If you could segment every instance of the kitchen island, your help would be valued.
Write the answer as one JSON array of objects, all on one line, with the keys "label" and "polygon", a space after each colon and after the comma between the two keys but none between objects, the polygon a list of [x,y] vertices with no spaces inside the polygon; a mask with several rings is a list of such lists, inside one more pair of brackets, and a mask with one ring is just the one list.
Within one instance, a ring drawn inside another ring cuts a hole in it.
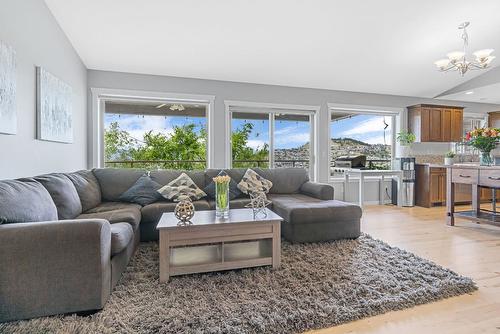
[{"label": "kitchen island", "polygon": [[[500,166],[482,166],[470,164],[455,164],[457,165],[446,166],[447,170],[446,177],[446,192],[447,224],[453,226],[455,223],[455,218],[461,218],[470,220],[481,223],[486,223],[500,226],[500,214],[496,210],[496,196],[493,196],[492,210],[481,209],[480,204],[480,192],[481,188],[489,188],[495,191],[500,188]],[[457,184],[466,184],[471,185],[472,197],[472,210],[460,211],[455,211],[455,188]]]}]

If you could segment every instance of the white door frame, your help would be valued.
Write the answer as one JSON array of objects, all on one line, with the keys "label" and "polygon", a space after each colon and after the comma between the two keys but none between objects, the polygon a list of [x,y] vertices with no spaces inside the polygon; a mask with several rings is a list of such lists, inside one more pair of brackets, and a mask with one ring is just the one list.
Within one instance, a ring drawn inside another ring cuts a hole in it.
[{"label": "white door frame", "polygon": [[391,142],[391,160],[394,161],[396,154],[396,132],[407,128],[407,113],[406,108],[394,107],[388,107],[368,105],[341,104],[337,103],[327,103],[328,109],[328,171],[329,179],[335,181],[331,176],[330,167],[332,155],[331,154],[331,113],[337,111],[347,111],[356,114],[369,114],[385,116],[391,116],[393,120]]},{"label": "white door frame", "polygon": [[232,113],[234,108],[239,112],[249,112],[270,114],[269,119],[270,165],[273,166],[274,152],[274,115],[278,113],[297,114],[308,114],[310,117],[310,179],[316,180],[318,173],[318,164],[317,160],[318,156],[318,126],[318,117],[320,106],[310,105],[281,104],[273,103],[267,103],[243,101],[225,100],[226,129],[225,133],[226,153],[226,168],[232,168],[232,147],[231,143],[232,123]]},{"label": "white door frame", "polygon": [[215,96],[207,95],[190,94],[133,90],[101,88],[91,88],[91,110],[88,129],[89,137],[88,143],[89,147],[88,153],[89,157],[88,162],[89,168],[104,167],[104,123],[105,101],[133,101],[142,100],[159,102],[178,103],[194,103],[206,106],[207,130],[207,168],[211,168],[214,164],[214,142],[213,138],[214,130],[214,108]]}]

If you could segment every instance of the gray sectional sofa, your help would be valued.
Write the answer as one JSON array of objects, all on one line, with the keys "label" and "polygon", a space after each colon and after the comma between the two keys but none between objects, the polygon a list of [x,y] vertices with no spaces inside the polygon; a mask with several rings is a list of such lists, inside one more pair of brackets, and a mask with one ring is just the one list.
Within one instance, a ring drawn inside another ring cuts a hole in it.
[{"label": "gray sectional sofa", "polygon": [[[101,309],[105,304],[112,290],[119,280],[139,242],[159,240],[156,226],[163,212],[173,212],[176,203],[163,200],[144,206],[119,201],[119,196],[127,190],[144,174],[144,170],[103,168],[76,172],[51,174],[30,178],[0,181],[0,232],[0,322],[48,315]],[[267,197],[272,201],[271,209],[283,217],[282,232],[284,238],[293,242],[313,242],[346,238],[357,238],[360,234],[361,210],[358,206],[333,200],[333,188],[329,185],[310,182],[305,169],[264,169],[254,168],[256,172],[274,183]],[[202,190],[220,170],[186,172]],[[164,186],[180,175],[181,171],[158,170],[150,172],[152,179]],[[208,197],[193,202],[197,211],[215,209],[215,202]],[[230,201],[230,208],[242,208],[251,201],[248,197],[243,196]],[[226,171],[236,182],[240,181],[247,169],[231,169]]]}]

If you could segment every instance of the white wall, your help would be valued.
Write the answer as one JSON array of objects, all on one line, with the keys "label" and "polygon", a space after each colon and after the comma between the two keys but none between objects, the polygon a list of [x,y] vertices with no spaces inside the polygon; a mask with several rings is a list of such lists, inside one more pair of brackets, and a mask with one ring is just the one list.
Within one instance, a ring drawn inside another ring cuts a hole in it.
[{"label": "white wall", "polygon": [[[17,58],[17,126],[18,130],[16,135],[6,135],[0,134],[0,179],[28,176],[49,172],[64,171],[71,171],[87,167],[87,139],[86,134],[87,120],[86,116],[87,108],[87,70],[65,35],[42,0],[0,0],[0,40],[12,46],[16,50]],[[74,144],[55,143],[36,140],[36,128],[35,89],[36,77],[35,66],[42,66],[52,73],[72,86],[73,94],[73,112]]]},{"label": "white wall", "polygon": [[324,182],[329,181],[329,164],[328,160],[329,140],[328,136],[329,118],[327,103],[351,104],[393,107],[404,107],[420,103],[437,103],[461,106],[465,106],[468,112],[485,112],[493,110],[498,110],[500,106],[494,105],[471,103],[463,103],[455,101],[440,101],[432,99],[338,91],[278,86],[195,79],[113,72],[93,70],[88,71],[88,85],[92,88],[109,88],[190,94],[202,94],[215,96],[215,155],[216,167],[222,168],[226,166],[225,138],[226,125],[224,100],[236,100],[273,103],[312,105],[320,106],[318,137],[319,154],[318,159],[319,167],[318,180]]}]

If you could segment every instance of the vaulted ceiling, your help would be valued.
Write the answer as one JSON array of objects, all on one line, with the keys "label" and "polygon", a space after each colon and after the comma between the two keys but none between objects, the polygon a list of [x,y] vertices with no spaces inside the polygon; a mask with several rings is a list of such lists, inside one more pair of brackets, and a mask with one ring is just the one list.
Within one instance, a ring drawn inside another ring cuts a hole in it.
[{"label": "vaulted ceiling", "polygon": [[[480,75],[480,71],[467,73],[463,78],[456,73],[439,73],[432,62],[444,57],[447,52],[462,48],[457,25],[464,21],[470,21],[470,51],[493,47],[500,56],[500,1],[496,0],[424,0],[412,1],[390,0],[211,0],[147,0],[46,0],[47,4],[88,68],[93,69],[292,86],[425,97],[434,97]],[[494,61],[494,66],[500,63],[500,57]]]}]

